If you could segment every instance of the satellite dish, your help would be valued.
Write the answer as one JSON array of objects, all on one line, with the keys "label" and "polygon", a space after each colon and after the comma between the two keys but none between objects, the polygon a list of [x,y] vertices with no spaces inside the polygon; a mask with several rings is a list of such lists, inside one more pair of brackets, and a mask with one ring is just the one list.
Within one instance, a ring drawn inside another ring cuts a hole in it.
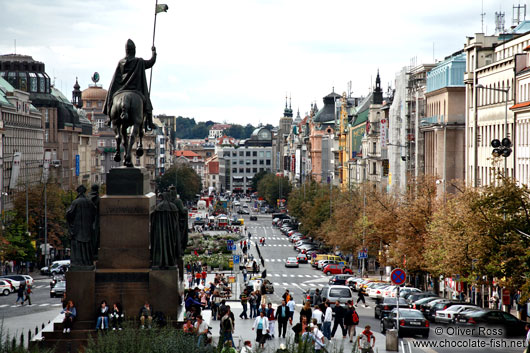
[{"label": "satellite dish", "polygon": [[100,76],[98,72],[94,72],[94,73],[92,77],[93,78],[91,78],[95,85],[99,80],[100,78]]}]

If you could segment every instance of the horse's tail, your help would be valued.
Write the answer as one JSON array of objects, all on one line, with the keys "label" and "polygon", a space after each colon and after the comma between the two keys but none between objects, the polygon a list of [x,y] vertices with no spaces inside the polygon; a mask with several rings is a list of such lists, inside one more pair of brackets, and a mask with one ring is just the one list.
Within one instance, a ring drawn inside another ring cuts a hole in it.
[{"label": "horse's tail", "polygon": [[124,95],[123,100],[121,106],[121,112],[120,117],[122,121],[128,120],[128,111],[130,108],[130,100],[128,95]]}]

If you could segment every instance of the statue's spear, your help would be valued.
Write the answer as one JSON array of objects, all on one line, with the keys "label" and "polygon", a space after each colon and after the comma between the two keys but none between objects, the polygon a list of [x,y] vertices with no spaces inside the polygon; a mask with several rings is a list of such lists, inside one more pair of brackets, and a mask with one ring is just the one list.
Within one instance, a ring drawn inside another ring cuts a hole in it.
[{"label": "statue's spear", "polygon": [[[158,0],[156,0],[155,5],[154,27],[153,32],[153,36],[152,47],[154,47],[155,39],[156,28],[156,24],[157,14],[161,12],[167,12],[168,8],[168,4],[158,4]],[[150,72],[149,91],[149,96],[150,94],[151,88],[152,76],[153,68],[151,68]]]}]

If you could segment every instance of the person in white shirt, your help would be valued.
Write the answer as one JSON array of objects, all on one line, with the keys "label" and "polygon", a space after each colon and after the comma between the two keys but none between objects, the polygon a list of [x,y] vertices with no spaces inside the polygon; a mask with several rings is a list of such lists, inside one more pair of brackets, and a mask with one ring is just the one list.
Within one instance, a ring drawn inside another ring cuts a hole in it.
[{"label": "person in white shirt", "polygon": [[314,327],[313,331],[314,347],[315,352],[321,352],[322,349],[325,348],[325,344],[323,338],[325,337],[322,331],[320,331],[318,327]]},{"label": "person in white shirt", "polygon": [[205,342],[205,339],[208,332],[208,325],[203,319],[202,315],[198,315],[196,318],[196,322],[194,326],[195,330],[196,333],[198,337],[198,341],[197,346],[200,347],[202,346],[203,342]]},{"label": "person in white shirt", "polygon": [[269,323],[267,318],[265,315],[265,311],[260,311],[260,315],[255,319],[252,330],[256,330],[257,336],[256,335],[256,340],[261,348],[264,348],[264,344],[266,340],[266,333],[269,333]]},{"label": "person in white shirt", "polygon": [[325,337],[329,340],[331,339],[331,325],[333,317],[333,310],[332,310],[328,301],[325,302],[326,309],[322,326],[322,330]]},{"label": "person in white shirt", "polygon": [[252,353],[252,346],[251,341],[248,340],[244,342],[244,346],[241,349],[240,353]]},{"label": "person in white shirt", "polygon": [[292,325],[295,309],[295,302],[293,296],[290,296],[290,300],[287,303],[287,307],[289,307],[289,321],[290,325]]},{"label": "person in white shirt", "polygon": [[320,327],[321,327],[322,324],[323,314],[318,305],[315,305],[314,308],[311,318],[316,320],[317,326]]}]

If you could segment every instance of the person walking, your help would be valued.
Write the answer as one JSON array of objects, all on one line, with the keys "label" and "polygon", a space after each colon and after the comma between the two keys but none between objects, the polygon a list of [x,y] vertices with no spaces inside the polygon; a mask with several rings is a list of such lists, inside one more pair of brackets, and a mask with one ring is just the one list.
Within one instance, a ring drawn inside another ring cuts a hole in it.
[{"label": "person walking", "polygon": [[293,321],[295,309],[295,303],[293,295],[292,297],[291,295],[288,302],[287,300],[287,305],[289,309],[289,322],[291,326],[293,325]]},{"label": "person walking", "polygon": [[359,318],[358,314],[353,306],[353,305],[352,301],[348,301],[344,319],[344,324],[346,328],[347,335],[348,335],[350,339],[350,343],[354,342],[353,341],[353,337],[356,337],[356,326],[359,322]]},{"label": "person walking", "polygon": [[325,345],[323,337],[324,338],[325,337],[323,333],[318,327],[314,327],[313,330],[314,350],[315,353],[319,353],[323,351],[324,350],[325,352]]},{"label": "person walking", "polygon": [[[300,312],[300,322],[302,321],[303,317],[306,317],[308,322],[310,321],[312,316],[311,303],[307,300],[302,308]],[[303,334],[303,331],[302,332]]]},{"label": "person walking", "polygon": [[220,317],[218,314],[219,308],[223,299],[222,298],[220,295],[219,291],[216,289],[213,293],[212,298],[211,296],[212,310],[212,318],[213,320],[217,320],[221,318]]},{"label": "person walking", "polygon": [[248,274],[246,266],[245,266],[242,271],[244,283],[248,282],[247,281],[247,274]]},{"label": "person walking", "polygon": [[285,300],[282,300],[282,304],[281,306],[277,308],[276,316],[277,322],[278,320],[279,333],[279,337],[281,337],[285,338],[287,327],[287,323],[290,317],[289,308],[286,304]]},{"label": "person walking", "polygon": [[365,307],[366,307],[366,303],[365,299],[366,293],[365,289],[362,285],[358,292],[358,298],[356,304],[358,305],[360,301],[362,301],[364,306]]},{"label": "person walking", "polygon": [[331,326],[333,314],[333,310],[332,310],[328,301],[326,301],[325,304],[325,308],[324,319],[322,325],[322,331],[325,337],[329,340],[331,339]]},{"label": "person walking", "polygon": [[202,347],[205,341],[206,341],[207,335],[209,329],[208,325],[203,319],[202,315],[197,315],[196,320],[194,327],[195,334],[197,335],[197,346],[198,348]]},{"label": "person walking", "polygon": [[24,298],[25,288],[25,284],[20,284],[18,289],[17,292],[17,301],[16,299],[15,306],[20,300],[22,307],[24,304]]},{"label": "person walking", "polygon": [[262,282],[260,290],[261,294],[261,303],[263,304],[267,303],[267,289],[264,282]]},{"label": "person walking", "polygon": [[188,273],[187,277],[188,281],[188,288],[190,288],[191,289],[193,285],[193,280],[194,278],[192,273],[190,273],[192,272]]},{"label": "person walking", "polygon": [[266,316],[269,322],[269,332],[272,338],[274,338],[275,326],[276,319],[275,318],[275,311],[272,307],[272,303],[269,302],[268,305],[266,312]]},{"label": "person walking", "polygon": [[199,286],[201,282],[202,277],[202,273],[201,273],[200,269],[196,272],[195,277],[195,282],[196,286]]},{"label": "person walking", "polygon": [[316,305],[320,305],[322,302],[322,298],[320,292],[321,291],[317,288],[313,296],[313,300],[311,304],[314,306]]},{"label": "person walking", "polygon": [[255,292],[251,292],[249,299],[250,307],[250,317],[251,319],[256,317],[258,316],[257,309],[257,303],[258,299]]},{"label": "person walking", "polygon": [[31,286],[29,285],[27,285],[25,292],[25,297],[24,302],[27,301],[28,301],[28,305],[32,305],[31,302],[31,292],[32,294]]},{"label": "person walking", "polygon": [[243,310],[242,313],[238,316],[242,319],[248,319],[247,311],[248,305],[248,299],[247,290],[245,289],[240,295],[240,301],[242,305]]},{"label": "person walking", "polygon": [[339,301],[337,300],[333,309],[334,315],[335,313],[334,321],[333,330],[332,328],[331,337],[333,338],[335,334],[338,327],[339,326],[341,327],[343,338],[344,340],[346,337],[346,329],[344,325],[344,320],[346,313],[346,309],[342,306],[341,305]]},{"label": "person walking", "polygon": [[220,328],[221,326],[222,336],[222,342],[230,341],[232,342],[232,346],[236,346],[233,339],[233,335],[235,327],[233,317],[233,313],[231,316],[230,306],[225,306],[227,307],[226,312],[224,315],[221,319]]},{"label": "person walking", "polygon": [[264,311],[260,311],[260,315],[255,319],[254,324],[252,330],[257,332],[256,333],[256,341],[262,349],[263,347],[264,349],[264,344],[267,337],[266,336],[268,332],[269,334],[268,326],[269,328],[269,323]]},{"label": "person walking", "polygon": [[369,330],[371,329],[370,325],[366,325],[364,330],[357,338],[357,344],[361,351],[361,353],[374,353],[373,348],[375,344],[375,338],[374,334]]},{"label": "person walking", "polygon": [[319,326],[319,329],[322,325],[323,318],[323,314],[319,306],[320,305],[315,305],[313,311],[312,315],[311,320],[315,320],[318,328]]}]

